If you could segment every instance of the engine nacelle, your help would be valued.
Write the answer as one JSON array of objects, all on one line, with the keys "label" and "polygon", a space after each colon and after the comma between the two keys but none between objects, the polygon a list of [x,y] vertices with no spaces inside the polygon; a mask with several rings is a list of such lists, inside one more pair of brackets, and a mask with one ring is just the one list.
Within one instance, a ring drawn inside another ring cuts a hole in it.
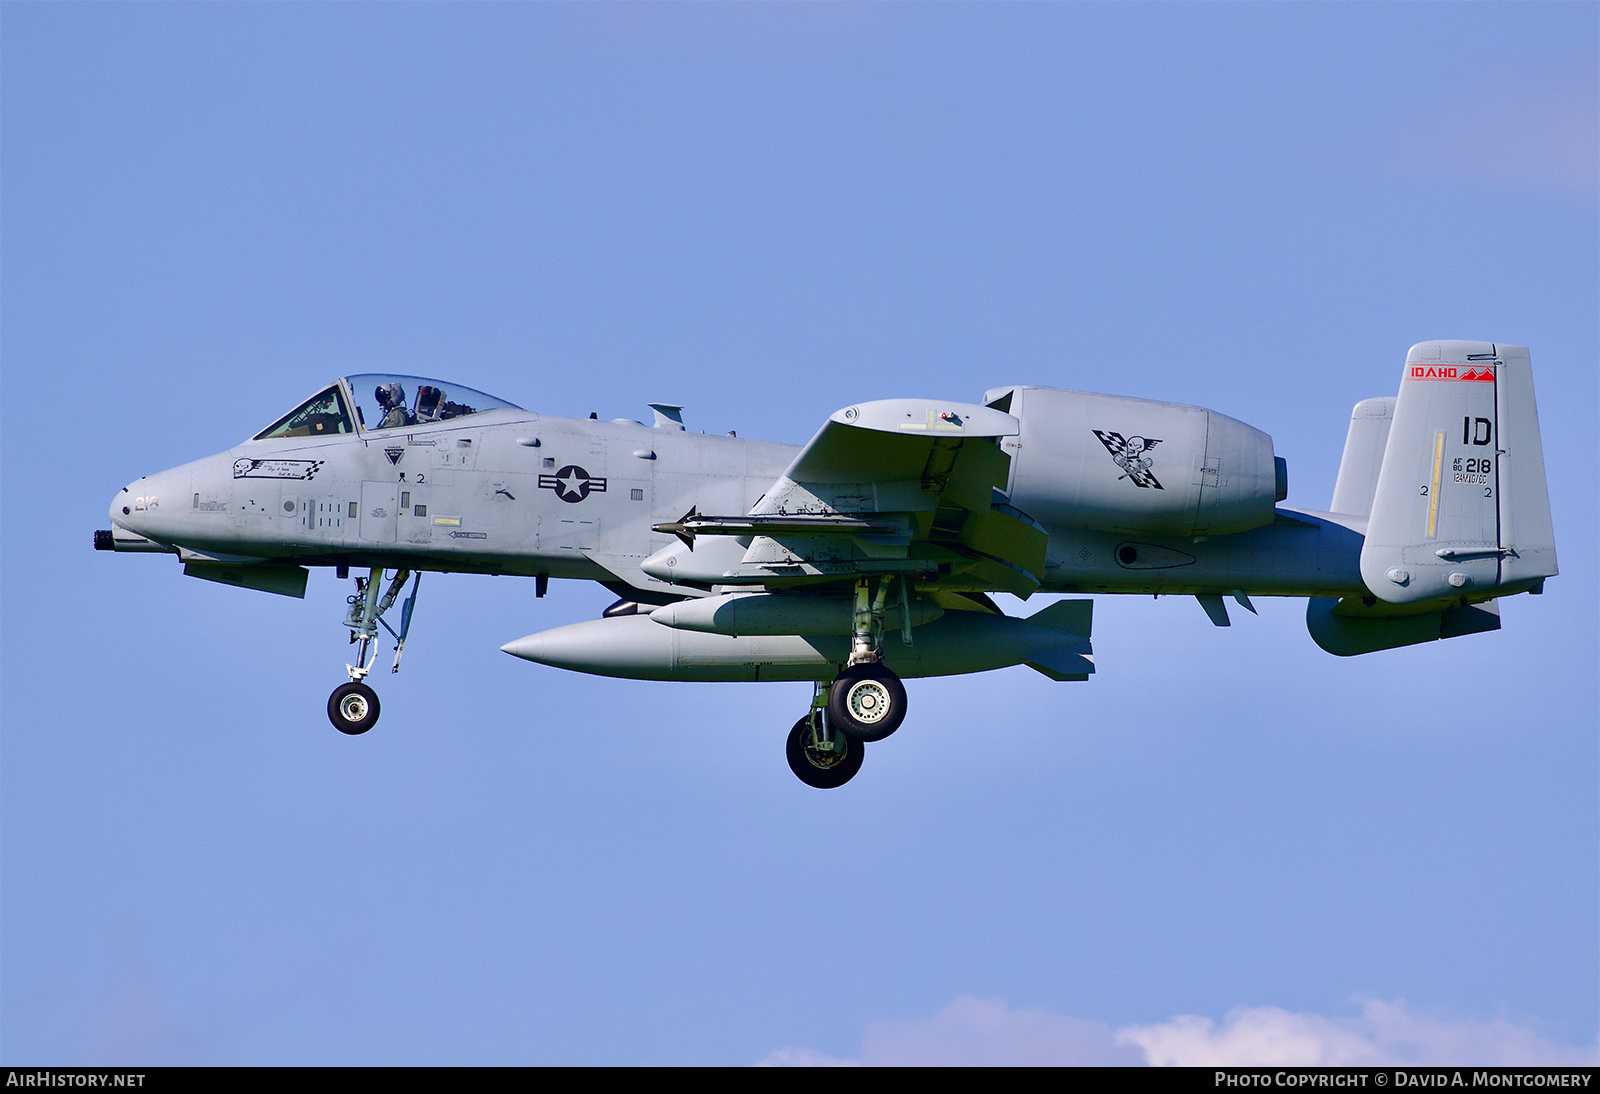
[{"label": "engine nacelle", "polygon": [[1020,436],[1003,446],[1013,455],[1010,489],[1011,503],[1046,525],[1191,537],[1239,532],[1270,524],[1276,502],[1286,496],[1286,467],[1274,454],[1270,436],[1240,421],[1200,407],[1051,388],[1017,386],[987,391],[984,402],[1021,420]]}]

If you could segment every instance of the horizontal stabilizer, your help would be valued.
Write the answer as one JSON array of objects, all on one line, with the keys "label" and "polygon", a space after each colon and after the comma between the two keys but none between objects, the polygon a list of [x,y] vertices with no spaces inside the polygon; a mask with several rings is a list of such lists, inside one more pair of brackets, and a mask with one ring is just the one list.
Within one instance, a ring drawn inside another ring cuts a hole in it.
[{"label": "horizontal stabilizer", "polygon": [[1500,629],[1499,609],[1496,601],[1445,607],[1408,614],[1383,614],[1395,607],[1378,601],[1371,609],[1356,599],[1311,598],[1307,604],[1307,627],[1318,647],[1338,656],[1351,656]]}]

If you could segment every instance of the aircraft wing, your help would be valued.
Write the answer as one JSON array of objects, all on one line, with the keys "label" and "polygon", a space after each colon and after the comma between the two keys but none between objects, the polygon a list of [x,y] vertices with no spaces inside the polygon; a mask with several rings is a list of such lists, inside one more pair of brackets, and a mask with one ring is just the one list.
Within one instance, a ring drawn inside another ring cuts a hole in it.
[{"label": "aircraft wing", "polygon": [[[858,404],[835,412],[748,514],[720,516],[690,513],[676,523],[656,526],[682,541],[667,552],[676,556],[668,570],[662,558],[652,559],[653,571],[716,583],[778,586],[874,575],[903,574],[922,584],[954,589],[1001,590],[1025,597],[1039,587],[1048,537],[1034,521],[1005,503],[1010,458],[997,441],[1020,432],[1018,419],[992,408],[931,400],[901,399]],[[726,537],[721,542],[696,550],[703,537]]]}]

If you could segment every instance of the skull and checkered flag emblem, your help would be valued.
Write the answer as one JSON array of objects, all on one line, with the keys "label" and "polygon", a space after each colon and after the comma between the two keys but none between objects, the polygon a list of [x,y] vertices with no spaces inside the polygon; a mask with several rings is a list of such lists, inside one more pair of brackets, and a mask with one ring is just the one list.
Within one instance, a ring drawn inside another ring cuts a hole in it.
[{"label": "skull and checkered flag emblem", "polygon": [[1162,443],[1160,439],[1149,439],[1138,436],[1125,438],[1120,433],[1095,429],[1094,433],[1124,473],[1120,478],[1128,478],[1138,487],[1145,488],[1164,489],[1150,470],[1153,461],[1144,455],[1156,445]]}]

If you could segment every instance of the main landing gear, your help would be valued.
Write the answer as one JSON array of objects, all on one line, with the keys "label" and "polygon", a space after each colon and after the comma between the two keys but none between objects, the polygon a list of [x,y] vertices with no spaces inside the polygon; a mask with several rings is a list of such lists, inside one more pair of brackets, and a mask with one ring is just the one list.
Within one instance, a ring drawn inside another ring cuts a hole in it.
[{"label": "main landing gear", "polygon": [[833,789],[849,781],[859,770],[863,761],[865,748],[863,742],[855,741],[829,724],[824,710],[814,707],[810,713],[798,721],[790,731],[786,744],[786,755],[792,771],[806,785],[820,789]]},{"label": "main landing gear", "polygon": [[[907,694],[898,676],[883,664],[881,651],[887,596],[892,579],[881,579],[875,597],[871,595],[870,579],[857,579],[852,650],[848,663],[832,682],[816,684],[810,713],[795,724],[788,737],[786,752],[791,769],[805,784],[825,790],[841,786],[855,775],[864,760],[865,744],[886,739],[902,724],[907,708]],[[904,641],[910,645],[909,587],[905,579],[899,579]]]},{"label": "main landing gear", "polygon": [[847,666],[827,689],[826,708],[830,722],[852,738],[864,742],[879,742],[891,735],[901,724],[905,715],[907,700],[905,689],[897,675],[880,663],[864,663]]},{"label": "main landing gear", "polygon": [[397,641],[391,672],[398,672],[420,582],[420,571],[416,574],[410,596],[402,603],[401,628],[397,633],[382,617],[398,597],[411,573],[404,569],[397,571],[386,593],[380,598],[384,574],[383,568],[373,568],[367,578],[355,578],[357,593],[347,599],[349,607],[344,625],[350,628],[350,642],[359,643],[356,662],[346,666],[351,681],[333,690],[326,707],[330,721],[341,732],[352,735],[363,734],[377,723],[381,707],[377,695],[364,681],[376,660],[375,640],[380,623]]}]

